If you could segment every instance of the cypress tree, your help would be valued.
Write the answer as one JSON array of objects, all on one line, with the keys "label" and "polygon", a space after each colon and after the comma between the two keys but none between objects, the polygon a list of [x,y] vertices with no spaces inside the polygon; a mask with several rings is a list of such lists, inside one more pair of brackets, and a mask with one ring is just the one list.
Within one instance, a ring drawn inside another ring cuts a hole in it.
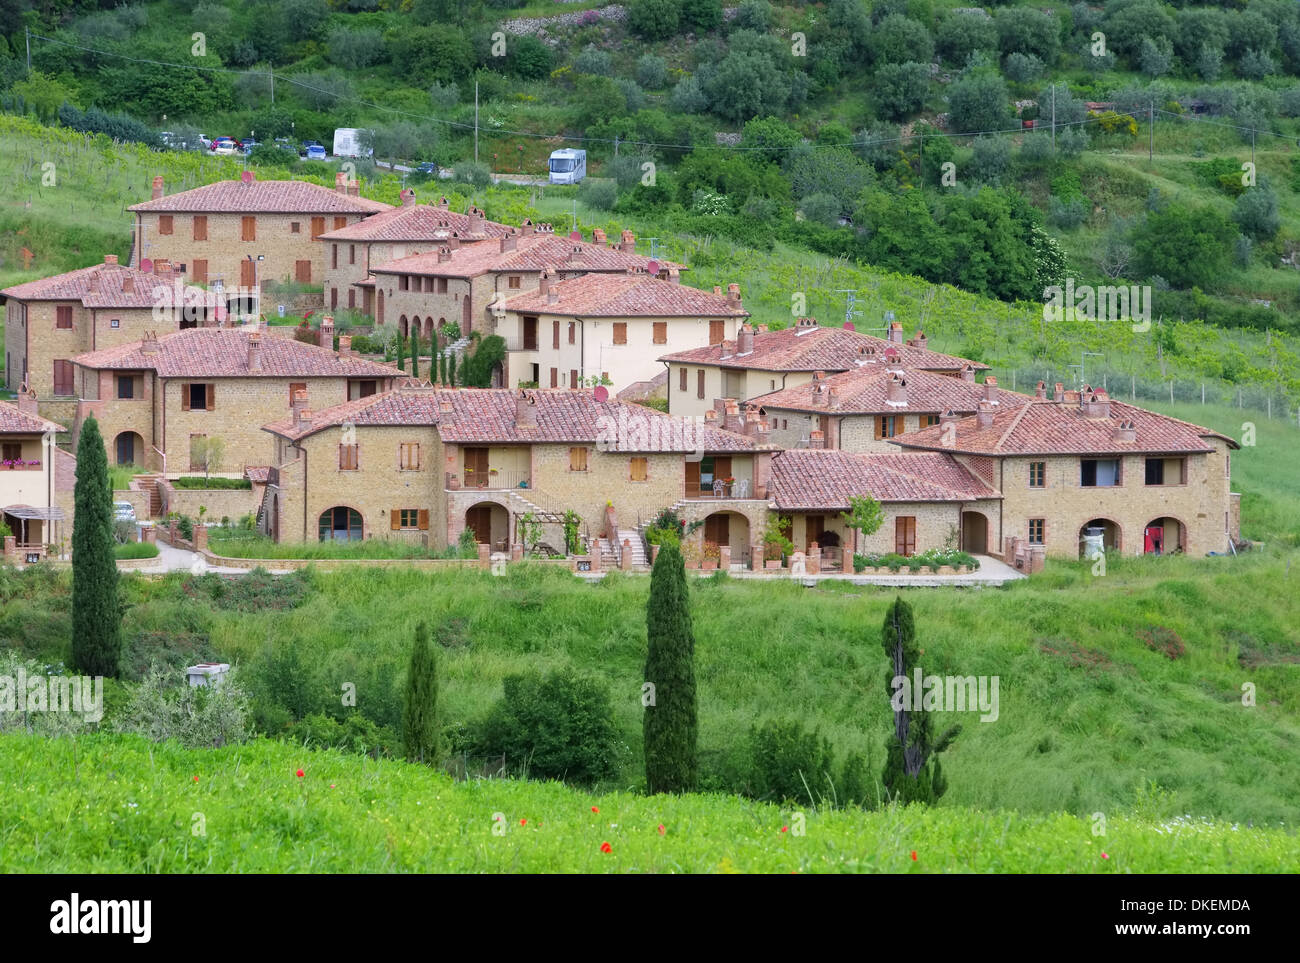
[{"label": "cypress tree", "polygon": [[448,354],[447,385],[455,386],[456,382],[456,356],[453,354]]},{"label": "cypress tree", "polygon": [[397,337],[396,352],[396,360],[398,370],[405,372],[405,337]]},{"label": "cypress tree", "polygon": [[444,384],[445,360],[445,355],[440,352],[436,355],[435,361],[436,365],[436,380],[438,384]]},{"label": "cypress tree", "polygon": [[72,661],[78,670],[86,675],[113,677],[118,676],[121,656],[120,609],[118,594],[118,578],[114,550],[112,497],[104,442],[96,420],[92,414],[83,424],[78,442],[74,497],[72,614],[73,618]]},{"label": "cypress tree", "polygon": [[933,738],[930,714],[922,710],[922,692],[911,688],[910,708],[904,704],[901,691],[894,684],[894,679],[904,679],[911,686],[920,653],[916,641],[912,609],[899,596],[886,613],[882,631],[882,647],[890,661],[891,672],[886,673],[886,686],[894,711],[894,732],[888,743],[888,753],[881,781],[888,796],[903,803],[913,802],[932,803],[943,795],[947,787],[938,757],[951,743],[960,730],[960,726],[955,726],[944,732],[937,740]]},{"label": "cypress tree", "polygon": [[419,342],[418,331],[412,326],[411,337],[411,348],[412,368],[411,373],[413,377],[419,377]]},{"label": "cypress tree", "polygon": [[403,747],[408,761],[436,766],[443,760],[444,752],[439,705],[439,687],[436,655],[429,643],[429,631],[426,623],[421,622],[416,626],[415,639],[408,670],[402,724]]},{"label": "cypress tree", "polygon": [[683,559],[677,544],[663,544],[654,565],[647,609],[648,650],[644,678],[654,689],[644,690],[643,702],[652,701],[644,707],[643,727],[647,786],[649,793],[692,791],[696,786],[698,721],[694,661],[694,638]]}]

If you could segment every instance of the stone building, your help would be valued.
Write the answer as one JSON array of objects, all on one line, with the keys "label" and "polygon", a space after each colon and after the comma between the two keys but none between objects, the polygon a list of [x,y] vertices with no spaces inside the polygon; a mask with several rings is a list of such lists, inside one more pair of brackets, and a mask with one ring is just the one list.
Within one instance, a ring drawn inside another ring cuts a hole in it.
[{"label": "stone building", "polygon": [[959,378],[969,368],[968,378],[988,366],[930,350],[924,333],[904,343],[901,325],[892,323],[887,340],[860,333],[848,327],[822,327],[813,318],[801,318],[791,327],[777,331],[742,329],[736,338],[661,356],[659,360],[667,366],[669,412],[696,417],[712,407],[715,399],[728,398],[744,401],[775,392],[807,384],[819,373],[833,374],[887,361],[908,368]]},{"label": "stone building", "polygon": [[57,447],[56,438],[63,427],[38,415],[36,399],[29,391],[19,394],[16,404],[0,402],[0,520],[13,534],[5,539],[5,560],[23,561],[30,556],[45,556],[50,544],[66,549],[71,540],[76,459],[72,454]]}]

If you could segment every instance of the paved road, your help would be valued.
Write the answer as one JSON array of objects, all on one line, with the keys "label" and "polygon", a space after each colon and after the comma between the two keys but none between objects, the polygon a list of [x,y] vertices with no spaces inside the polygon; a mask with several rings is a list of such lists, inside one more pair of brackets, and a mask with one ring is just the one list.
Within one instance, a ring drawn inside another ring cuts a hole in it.
[{"label": "paved road", "polygon": [[[209,572],[221,574],[248,574],[246,569],[208,565],[203,557],[195,552],[173,546],[160,540],[157,544],[160,551],[158,566],[139,571],[150,572],[188,571],[194,574],[203,574]],[[279,570],[271,569],[272,574],[289,574],[290,570]]]}]

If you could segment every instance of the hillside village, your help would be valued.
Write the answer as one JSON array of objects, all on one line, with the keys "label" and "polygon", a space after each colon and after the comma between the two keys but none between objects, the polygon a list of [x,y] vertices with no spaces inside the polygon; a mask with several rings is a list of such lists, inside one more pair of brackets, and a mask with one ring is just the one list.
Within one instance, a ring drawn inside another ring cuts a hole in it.
[{"label": "hillside village", "polygon": [[[1102,549],[1129,555],[1231,553],[1240,537],[1239,497],[1231,490],[1231,437],[1111,398],[1101,388],[1038,384],[1032,395],[1009,391],[976,362],[935,351],[921,330],[908,339],[896,321],[883,338],[802,318],[776,331],[746,311],[739,284],[707,291],[689,285],[689,266],[639,255],[633,233],[559,236],[548,224],[490,222],[478,208],[458,213],[404,190],[398,207],[365,200],[341,171],[334,190],[299,181],[261,181],[245,176],[173,194],[155,177],[151,199],[134,205],[133,256],[5,288],[5,385],[19,397],[0,406],[5,462],[0,491],[10,557],[65,553],[73,525],[71,451],[87,418],[96,419],[111,463],[140,467],[129,495],[141,520],[206,515],[208,523],[251,516],[258,531],[278,544],[388,539],[438,552],[473,539],[481,554],[569,556],[585,570],[645,567],[654,555],[645,531],[667,511],[685,528],[703,566],[763,572],[796,561],[813,573],[851,571],[855,557],[959,550],[1033,573],[1047,557],[1072,558]],[[331,311],[354,309],[461,360],[493,335],[504,345],[486,388],[437,384],[443,369],[427,356],[412,375],[335,333]],[[264,282],[284,277],[323,285],[317,326],[265,325]],[[870,534],[849,528],[844,514],[861,495],[880,503],[883,522]],[[218,491],[174,482],[196,474],[245,480],[249,487]],[[225,447],[222,464],[202,464],[195,456],[214,437]]]}]

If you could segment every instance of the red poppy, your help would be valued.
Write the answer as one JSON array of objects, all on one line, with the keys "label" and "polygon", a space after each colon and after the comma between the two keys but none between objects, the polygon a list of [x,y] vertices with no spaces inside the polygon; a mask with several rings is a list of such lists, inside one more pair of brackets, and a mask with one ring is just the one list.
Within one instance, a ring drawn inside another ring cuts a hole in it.
[{"label": "red poppy", "polygon": [[780,832],[784,833],[788,831],[788,827],[784,826],[783,826],[780,831]]},{"label": "red poppy", "polygon": [[664,825],[660,824],[658,827],[658,832],[661,836],[665,834],[666,831]]},{"label": "red poppy", "polygon": [[522,825],[526,825],[527,821],[526,818],[521,818],[520,823]]},{"label": "red poppy", "polygon": [[196,774],[193,778],[194,783],[199,781],[199,778]]},{"label": "red poppy", "polygon": [[910,855],[913,861],[917,861],[917,855],[916,851],[911,851]]},{"label": "red poppy", "polygon": [[598,807],[592,805],[591,810],[594,813],[599,813],[599,811]]},{"label": "red poppy", "polygon": [[1101,856],[1104,859],[1108,859],[1109,857],[1107,853],[1103,852],[1102,851]]},{"label": "red poppy", "polygon": [[301,768],[296,771],[296,776],[300,778],[304,777],[304,772]]},{"label": "red poppy", "polygon": [[612,848],[609,842],[603,842],[600,848],[601,852],[608,854],[612,852]]}]

